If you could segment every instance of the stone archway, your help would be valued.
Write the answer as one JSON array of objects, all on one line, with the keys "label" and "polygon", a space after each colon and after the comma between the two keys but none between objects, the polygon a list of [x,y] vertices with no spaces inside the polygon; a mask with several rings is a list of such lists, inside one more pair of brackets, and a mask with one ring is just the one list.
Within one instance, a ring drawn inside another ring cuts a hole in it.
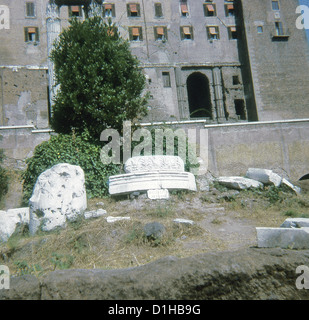
[{"label": "stone archway", "polygon": [[209,81],[207,77],[203,73],[199,72],[194,72],[188,76],[186,84],[187,84],[188,99],[189,107],[190,118],[213,118],[212,112],[210,90]]},{"label": "stone archway", "polygon": [[302,181],[303,180],[309,180],[309,173],[304,175],[298,180]]}]

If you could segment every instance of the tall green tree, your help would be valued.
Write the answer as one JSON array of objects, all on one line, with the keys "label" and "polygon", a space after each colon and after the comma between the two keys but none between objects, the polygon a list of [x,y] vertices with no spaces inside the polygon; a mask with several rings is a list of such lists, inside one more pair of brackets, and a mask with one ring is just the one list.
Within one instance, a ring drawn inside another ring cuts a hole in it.
[{"label": "tall green tree", "polygon": [[145,82],[145,77],[139,65],[138,59],[130,53],[129,42],[120,37],[116,27],[109,22],[107,23],[100,17],[95,17],[80,21],[74,18],[71,22],[70,26],[61,33],[51,53],[51,58],[54,63],[56,85],[60,85],[54,100],[51,124],[54,130],[59,133],[68,133],[74,130],[77,134],[87,130],[95,140],[99,140],[101,131],[109,127],[121,131],[123,121],[136,119],[140,115],[146,115],[147,94],[144,94]]}]

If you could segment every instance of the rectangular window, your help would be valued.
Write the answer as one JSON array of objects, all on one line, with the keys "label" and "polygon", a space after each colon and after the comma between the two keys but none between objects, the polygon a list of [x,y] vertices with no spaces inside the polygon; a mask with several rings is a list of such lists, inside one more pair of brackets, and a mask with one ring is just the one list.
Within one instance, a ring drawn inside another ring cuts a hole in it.
[{"label": "rectangular window", "polygon": [[279,1],[272,1],[272,10],[277,11],[279,10]]},{"label": "rectangular window", "polygon": [[182,26],[184,27],[180,27],[181,39],[182,40],[193,40],[193,28],[190,26]]},{"label": "rectangular window", "polygon": [[238,39],[238,35],[237,31],[236,26],[230,26],[232,27],[228,27],[229,38],[230,40],[234,40]]},{"label": "rectangular window", "polygon": [[181,16],[186,17],[189,15],[188,4],[187,6],[187,1],[181,1],[180,4]]},{"label": "rectangular window", "polygon": [[240,76],[236,75],[232,77],[233,83],[233,85],[239,85],[240,83],[239,77]]},{"label": "rectangular window", "polygon": [[82,17],[82,10],[81,6],[70,6],[68,7],[69,13],[69,17]]},{"label": "rectangular window", "polygon": [[219,27],[217,26],[210,26],[208,27],[207,28],[207,35],[209,40],[218,40],[220,39],[219,34]]},{"label": "rectangular window", "polygon": [[106,3],[108,4],[103,4],[103,13],[104,17],[115,17],[115,6],[114,4],[110,4]]},{"label": "rectangular window", "polygon": [[35,17],[35,3],[33,2],[26,2],[26,17]]},{"label": "rectangular window", "polygon": [[204,4],[204,15],[208,17],[212,16],[216,16],[216,8],[215,4]]},{"label": "rectangular window", "polygon": [[257,26],[257,32],[258,34],[262,34],[263,32],[263,26]]},{"label": "rectangular window", "polygon": [[128,4],[127,5],[127,11],[128,17],[140,17],[140,5],[137,3],[130,3]]},{"label": "rectangular window", "polygon": [[25,27],[24,30],[25,38],[25,42],[38,42],[39,40],[39,31],[37,27]]},{"label": "rectangular window", "polygon": [[163,15],[162,4],[160,3],[156,3],[154,4],[155,10],[155,17],[159,18],[162,17],[163,17]]},{"label": "rectangular window", "polygon": [[235,16],[235,8],[233,3],[229,3],[231,4],[226,4],[225,7],[225,12],[227,17],[231,17]]},{"label": "rectangular window", "polygon": [[162,26],[158,27],[154,27],[154,30],[155,40],[162,41],[166,41],[167,39],[167,28],[165,27],[161,27]]},{"label": "rectangular window", "polygon": [[129,37],[130,41],[142,41],[143,39],[142,31],[142,27],[130,27],[129,30]]},{"label": "rectangular window", "polygon": [[171,87],[170,74],[169,72],[162,72],[163,84],[164,87]]},{"label": "rectangular window", "polygon": [[275,22],[275,30],[276,36],[280,36],[284,35],[283,27],[282,22]]}]

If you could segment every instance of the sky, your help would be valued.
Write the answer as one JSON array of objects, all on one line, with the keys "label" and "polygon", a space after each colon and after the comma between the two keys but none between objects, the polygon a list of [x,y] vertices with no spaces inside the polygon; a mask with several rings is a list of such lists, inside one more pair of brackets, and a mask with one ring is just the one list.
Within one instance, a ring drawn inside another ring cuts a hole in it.
[{"label": "sky", "polygon": [[300,5],[304,5],[308,7],[308,9],[307,10],[303,12],[304,21],[306,29],[307,38],[308,40],[308,45],[309,43],[309,0],[299,0]]}]

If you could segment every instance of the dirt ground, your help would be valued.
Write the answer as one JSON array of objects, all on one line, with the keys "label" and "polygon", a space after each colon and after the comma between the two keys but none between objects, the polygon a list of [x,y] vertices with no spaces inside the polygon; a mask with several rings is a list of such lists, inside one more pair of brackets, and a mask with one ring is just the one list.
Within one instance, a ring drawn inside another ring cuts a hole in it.
[{"label": "dirt ground", "polygon": [[[259,191],[238,191],[212,186],[209,191],[171,193],[169,200],[151,200],[142,194],[135,197],[92,199],[88,199],[88,211],[102,208],[107,211],[106,215],[96,219],[82,220],[68,224],[66,229],[48,233],[40,233],[32,237],[24,230],[11,237],[7,243],[0,244],[0,263],[8,265],[14,274],[33,273],[38,276],[57,269],[79,268],[94,269],[92,268],[111,269],[124,268],[143,265],[169,255],[180,258],[192,256],[196,254],[208,252],[233,251],[257,246],[256,227],[279,227],[285,219],[292,216],[309,217],[309,180],[295,183],[303,189],[301,195],[295,195],[290,192],[269,190]],[[165,227],[165,233],[161,238],[153,241],[145,238],[144,227],[148,222],[159,222]],[[20,185],[17,181],[11,188],[3,207],[7,209],[17,205],[21,195]],[[113,216],[130,217],[130,220],[108,223],[105,216]],[[193,225],[176,224],[173,220],[177,218],[193,220]]]}]

